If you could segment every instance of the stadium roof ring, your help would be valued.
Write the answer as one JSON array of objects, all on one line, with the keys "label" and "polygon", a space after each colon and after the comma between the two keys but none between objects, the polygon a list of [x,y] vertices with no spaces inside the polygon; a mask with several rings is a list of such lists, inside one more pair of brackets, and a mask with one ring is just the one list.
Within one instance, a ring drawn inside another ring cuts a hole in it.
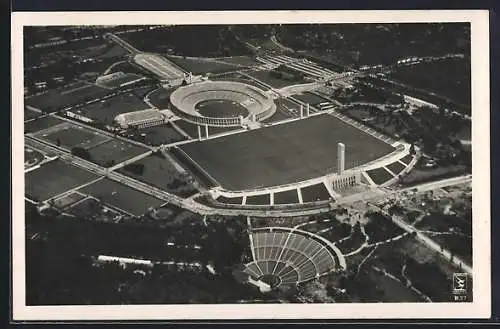
[{"label": "stadium roof ring", "polygon": [[[172,111],[181,118],[192,123],[213,126],[241,126],[248,122],[259,122],[273,115],[276,110],[276,106],[272,97],[264,91],[254,86],[239,82],[227,81],[202,81],[178,88],[170,96],[170,102],[172,106]],[[200,103],[211,100],[225,100],[237,103],[248,111],[246,116],[209,117],[200,114],[196,107]]]},{"label": "stadium roof ring", "polygon": [[296,285],[307,282],[338,270],[345,270],[346,266],[345,260],[339,249],[329,241],[320,236],[303,230],[284,227],[267,227],[253,230],[250,236],[253,261],[246,264],[243,271],[255,280],[261,281],[274,288],[284,285]]}]

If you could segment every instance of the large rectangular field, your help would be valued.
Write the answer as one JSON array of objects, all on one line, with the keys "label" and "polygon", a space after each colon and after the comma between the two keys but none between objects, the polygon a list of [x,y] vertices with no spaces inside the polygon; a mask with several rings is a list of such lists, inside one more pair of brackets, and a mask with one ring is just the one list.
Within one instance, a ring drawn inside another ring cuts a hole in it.
[{"label": "large rectangular field", "polygon": [[63,147],[69,150],[75,147],[81,147],[88,149],[111,140],[111,137],[102,134],[70,123],[65,123],[49,129],[42,131],[37,134],[37,137],[50,142],[55,145]]},{"label": "large rectangular field", "polygon": [[114,165],[122,162],[144,153],[148,151],[148,149],[129,143],[117,139],[113,139],[113,140],[100,144],[88,150],[91,157],[91,161],[99,165],[106,167],[110,167]]},{"label": "large rectangular field", "polygon": [[274,88],[281,88],[292,85],[303,83],[303,81],[299,80],[292,80],[294,79],[289,80],[281,79],[273,76],[270,72],[271,71],[251,71],[253,72],[248,72],[247,74],[269,85]]},{"label": "large rectangular field", "polygon": [[336,144],[341,141],[346,147],[347,168],[376,159],[393,151],[393,147],[330,115],[318,115],[309,118],[254,130],[248,132],[182,145],[181,149],[203,168],[226,189],[239,190],[275,186],[309,179],[327,174],[336,170]]},{"label": "large rectangular field", "polygon": [[132,133],[128,137],[132,139],[143,143],[147,145],[158,146],[162,144],[168,144],[181,141],[187,139],[187,138],[180,133],[173,127],[171,123],[167,123],[159,126],[148,127],[146,128],[142,128],[136,133]]},{"label": "large rectangular field", "polygon": [[126,175],[149,184],[158,188],[180,196],[186,197],[195,194],[197,191],[186,174],[181,174],[174,166],[169,159],[155,155],[150,155],[118,170],[119,172]]},{"label": "large rectangular field", "polygon": [[25,194],[31,199],[39,201],[44,201],[62,193],[66,191],[87,183],[98,178],[98,176],[92,173],[58,160],[54,160],[43,165],[38,169],[28,172],[25,176]]},{"label": "large rectangular field", "polygon": [[328,100],[316,94],[309,92],[306,92],[302,93],[293,95],[293,97],[305,103],[309,103],[310,105],[315,106],[321,103],[328,102],[330,102]]},{"label": "large rectangular field", "polygon": [[100,98],[110,93],[111,91],[93,84],[82,82],[77,83],[58,89],[52,89],[41,95],[35,96],[25,99],[25,103],[30,106],[49,112],[54,112],[64,108],[76,105],[82,102]]},{"label": "large rectangular field", "polygon": [[150,207],[157,208],[166,202],[161,200],[112,180],[106,178],[93,184],[86,186],[78,191],[81,193],[95,197],[100,198],[102,202],[116,208],[118,208],[136,216],[139,216],[147,212]]},{"label": "large rectangular field", "polygon": [[176,65],[193,74],[202,74],[208,72],[212,72],[216,73],[220,72],[224,72],[238,69],[241,66],[239,65],[228,63],[213,59],[193,58],[185,58],[178,56],[169,56],[168,59]]},{"label": "large rectangular field", "polygon": [[54,126],[64,122],[64,121],[54,117],[50,116],[46,116],[40,117],[30,121],[24,123],[24,133],[32,133],[46,129]]}]

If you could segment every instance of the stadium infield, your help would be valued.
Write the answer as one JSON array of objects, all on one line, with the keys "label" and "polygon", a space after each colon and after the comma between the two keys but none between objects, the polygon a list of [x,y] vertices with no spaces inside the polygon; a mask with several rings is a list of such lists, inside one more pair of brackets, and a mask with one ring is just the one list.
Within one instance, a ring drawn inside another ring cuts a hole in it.
[{"label": "stadium infield", "polygon": [[238,117],[240,114],[244,117],[248,116],[249,112],[244,106],[238,103],[227,100],[221,99],[208,99],[200,102],[195,105],[195,109],[202,115],[208,117],[215,117],[219,118],[224,117],[224,118],[231,117]]},{"label": "stadium infield", "polygon": [[282,185],[317,177],[336,171],[336,142],[341,142],[345,144],[349,160],[345,168],[351,168],[361,163],[365,163],[376,159],[393,151],[393,147],[327,114],[254,130],[243,133],[187,144],[180,147],[187,155],[207,172],[227,190],[239,190],[254,189]]}]

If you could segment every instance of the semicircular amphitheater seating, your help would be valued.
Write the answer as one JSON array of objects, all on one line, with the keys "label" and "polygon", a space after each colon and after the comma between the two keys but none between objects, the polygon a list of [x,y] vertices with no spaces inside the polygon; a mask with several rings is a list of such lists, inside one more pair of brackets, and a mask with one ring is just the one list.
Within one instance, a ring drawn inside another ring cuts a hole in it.
[{"label": "semicircular amphitheater seating", "polygon": [[252,234],[254,261],[245,265],[245,272],[256,279],[266,275],[272,275],[280,278],[279,284],[285,284],[290,285],[305,282],[319,277],[335,269],[336,265],[335,258],[325,246],[317,240],[309,236],[289,230],[270,229],[265,231],[260,230]]}]

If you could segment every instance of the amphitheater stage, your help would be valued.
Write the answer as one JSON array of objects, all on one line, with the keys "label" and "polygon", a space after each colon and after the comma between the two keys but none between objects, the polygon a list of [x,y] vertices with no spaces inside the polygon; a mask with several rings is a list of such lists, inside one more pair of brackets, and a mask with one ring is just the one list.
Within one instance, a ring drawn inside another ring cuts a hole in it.
[{"label": "amphitheater stage", "polygon": [[337,142],[343,142],[346,147],[346,169],[358,166],[381,157],[393,151],[394,147],[328,114],[321,114],[304,119],[253,130],[247,132],[186,144],[180,147],[188,156],[202,168],[226,190],[239,191],[284,185],[319,177],[336,171],[336,158]]}]

